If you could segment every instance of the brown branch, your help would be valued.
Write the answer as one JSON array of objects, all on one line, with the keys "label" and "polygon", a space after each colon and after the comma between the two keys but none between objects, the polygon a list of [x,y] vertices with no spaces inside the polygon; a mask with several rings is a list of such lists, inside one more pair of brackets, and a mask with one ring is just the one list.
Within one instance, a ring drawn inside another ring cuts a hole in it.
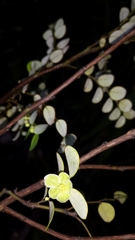
[{"label": "brown branch", "polygon": [[[21,221],[22,221],[28,224],[33,227],[38,229],[44,232],[45,232],[45,228],[47,227],[34,221],[19,213],[13,210],[6,206],[5,206],[3,210],[3,212],[4,212],[14,217],[15,217]],[[60,233],[49,228],[46,233],[47,233],[59,239],[66,240],[90,240],[90,237],[84,237],[68,236]],[[93,240],[134,240],[135,238],[135,234],[127,234],[123,235],[115,236],[97,237],[92,237]]]},{"label": "brown branch", "polygon": [[45,230],[46,228],[47,227],[34,221],[19,213],[13,210],[6,206],[5,206],[3,210],[3,212],[4,212],[14,217],[15,217],[20,220],[32,226],[33,227],[34,227],[44,232],[46,231],[46,233],[47,233],[57,238],[64,240],[70,240],[70,237],[69,237],[65,235],[55,231],[49,228],[47,231]]},{"label": "brown branch", "polygon": [[[105,143],[86,154],[80,158],[80,165],[80,169],[84,169],[86,165],[81,165],[84,162],[96,155],[104,151],[121,143],[135,138],[135,129],[129,131],[125,134],[109,142]],[[42,180],[16,193],[19,197],[23,197],[28,195],[44,187],[44,181]],[[134,166],[106,166],[105,164],[105,169],[103,164],[101,168],[99,166],[99,168],[95,165],[93,165],[93,170],[94,169],[98,169],[97,168],[109,170],[109,168],[111,168],[110,170],[122,170],[120,171],[129,170],[133,170]],[[0,202],[0,211],[2,211],[3,207],[10,204],[14,202],[16,200],[11,196],[7,198]],[[91,166],[92,166],[92,165],[88,165]],[[92,167],[91,168],[92,170]]]},{"label": "brown branch", "polygon": [[100,48],[102,47],[98,47],[92,48],[92,46],[89,46],[81,52],[72,57],[64,62],[53,66],[54,67],[47,68],[40,71],[38,71],[34,74],[28,77],[23,81],[21,81],[18,85],[13,88],[0,99],[0,105],[4,104],[10,97],[16,93],[26,85],[28,84],[47,73],[52,72],[59,69],[66,67],[67,67],[73,62],[84,56],[85,56],[91,53],[97,52],[102,49]]},{"label": "brown branch", "polygon": [[16,117],[9,123],[8,122],[7,126],[0,130],[0,135],[4,134],[6,132],[21,118],[31,111],[37,108],[41,105],[49,101],[50,100],[60,92],[73,82],[78,78],[87,70],[91,67],[98,63],[101,59],[105,57],[105,56],[113,51],[130,38],[134,35],[135,35],[135,29],[133,29],[133,30],[116,43],[109,48],[104,52],[98,56],[92,61],[85,66],[83,67],[78,71],[62,84],[45,97],[40,100],[36,102],[28,108],[27,108]]},{"label": "brown branch", "polygon": [[[44,181],[42,180],[40,181],[39,181],[36,183],[22,190],[17,192],[16,190],[16,194],[20,197],[24,197],[38,190],[39,190],[44,187]],[[0,212],[3,208],[3,207],[12,203],[15,201],[17,201],[11,196],[7,198],[0,202]]]},{"label": "brown branch", "polygon": [[121,144],[121,143],[135,138],[135,129],[128,131],[127,133],[109,142],[106,142],[104,143],[100,146],[92,150],[83,156],[82,156],[80,160],[80,164],[81,164],[89,159],[102,152],[117,145]]},{"label": "brown branch", "polygon": [[87,164],[83,164],[85,165],[80,165],[79,169],[96,169],[96,170],[98,169],[103,170],[107,170],[120,171],[135,170],[135,166],[117,166],[103,165],[97,165]]}]

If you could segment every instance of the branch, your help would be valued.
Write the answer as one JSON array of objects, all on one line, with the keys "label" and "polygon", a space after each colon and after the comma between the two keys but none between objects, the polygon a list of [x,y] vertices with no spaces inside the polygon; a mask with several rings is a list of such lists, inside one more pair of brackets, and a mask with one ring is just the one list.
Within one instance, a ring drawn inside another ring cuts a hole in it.
[{"label": "branch", "polygon": [[73,62],[81,58],[82,57],[91,53],[97,52],[102,49],[100,48],[102,47],[98,47],[92,48],[94,44],[93,45],[88,47],[81,52],[70,58],[64,62],[53,66],[54,67],[47,68],[40,71],[38,71],[34,74],[28,77],[25,80],[19,81],[18,80],[19,84],[17,86],[12,89],[7,93],[0,99],[0,105],[4,104],[12,95],[16,93],[25,86],[25,85],[30,83],[40,77],[47,73],[52,72],[59,69],[66,67],[67,67]]},{"label": "branch", "polygon": [[[80,158],[80,165],[80,169],[85,169],[86,167],[84,166],[89,166],[89,169],[99,169],[114,170],[118,170],[122,171],[127,170],[133,170],[135,167],[133,166],[117,166],[91,165],[81,165],[84,162],[96,155],[104,151],[121,143],[135,138],[135,129],[133,129],[125,134],[107,143],[105,143],[86,154]],[[24,197],[44,187],[44,181],[42,180],[16,193],[19,197]],[[5,206],[10,204],[14,202],[16,200],[11,196],[7,198],[0,202],[0,211],[2,211],[4,207]]]},{"label": "branch", "polygon": [[[19,213],[13,210],[6,206],[5,206],[3,210],[3,212],[4,212],[10,215],[19,219],[19,220],[24,222],[32,226],[33,227],[38,229],[44,232],[45,232],[46,226],[45,226],[34,221]],[[49,228],[46,233],[47,233],[57,238],[64,240],[90,240],[90,237],[84,237],[68,236],[55,231]],[[134,240],[135,238],[135,234],[127,234],[123,235],[115,236],[97,237],[92,237],[93,240]]]},{"label": "branch", "polygon": [[106,150],[122,143],[123,142],[134,139],[135,137],[135,129],[128,131],[127,133],[109,142],[106,142],[104,143],[100,146],[92,150],[83,156],[82,156],[80,160],[80,164],[81,164],[89,159],[102,152]]},{"label": "branch", "polygon": [[108,54],[112,52],[122,44],[134,35],[135,35],[135,29],[134,29],[130,32],[124,37],[116,43],[110,47],[104,52],[98,56],[92,61],[85,66],[83,67],[78,71],[62,84],[45,97],[40,100],[36,102],[28,108],[27,108],[16,117],[9,123],[8,123],[6,127],[0,130],[0,135],[1,135],[8,131],[17,121],[28,113],[37,108],[41,105],[49,101],[50,100],[60,92],[73,82],[78,78],[87,70],[91,67],[98,63],[98,62]]},{"label": "branch", "polygon": [[117,166],[103,165],[96,165],[86,164],[84,165],[80,165],[79,169],[94,169],[107,170],[120,171],[135,170],[135,166]]}]

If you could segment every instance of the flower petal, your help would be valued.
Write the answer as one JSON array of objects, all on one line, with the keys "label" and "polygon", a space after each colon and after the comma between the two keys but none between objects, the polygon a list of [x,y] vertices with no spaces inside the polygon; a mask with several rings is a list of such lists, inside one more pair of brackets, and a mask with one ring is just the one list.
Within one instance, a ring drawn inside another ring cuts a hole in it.
[{"label": "flower petal", "polygon": [[70,196],[70,191],[60,191],[57,196],[56,198],[57,200],[58,201],[62,203],[65,203],[67,200],[68,202],[68,200]]},{"label": "flower petal", "polygon": [[57,195],[59,194],[59,188],[57,187],[55,188],[50,188],[48,192],[50,198],[55,199],[57,199]]},{"label": "flower petal", "polygon": [[70,179],[68,178],[70,178],[68,174],[64,172],[62,172],[59,174],[60,182],[64,184],[65,183]]},{"label": "flower petal", "polygon": [[58,187],[60,183],[60,177],[58,175],[54,174],[49,174],[45,176],[44,179],[44,183],[46,187],[51,188],[49,187],[53,188]]}]

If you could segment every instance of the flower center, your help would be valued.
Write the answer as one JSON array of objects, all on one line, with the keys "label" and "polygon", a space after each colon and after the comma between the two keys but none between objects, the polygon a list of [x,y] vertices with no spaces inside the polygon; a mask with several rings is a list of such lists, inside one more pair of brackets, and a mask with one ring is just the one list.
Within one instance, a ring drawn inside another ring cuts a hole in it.
[{"label": "flower center", "polygon": [[66,185],[61,183],[58,188],[59,188],[59,191],[65,191],[66,189]]}]

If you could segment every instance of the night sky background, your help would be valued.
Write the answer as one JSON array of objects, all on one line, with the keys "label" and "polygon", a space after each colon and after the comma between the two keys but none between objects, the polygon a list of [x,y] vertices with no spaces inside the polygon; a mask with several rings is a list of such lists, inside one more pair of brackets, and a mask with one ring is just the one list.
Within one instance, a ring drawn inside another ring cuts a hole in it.
[{"label": "night sky background", "polygon": [[[72,1],[16,0],[0,0],[0,97],[16,85],[18,80],[28,76],[26,65],[30,60],[41,59],[46,53],[47,48],[42,37],[43,32],[48,28],[48,24],[55,22],[58,18],[63,18],[67,28],[66,37],[70,37],[70,47],[63,60],[65,60],[81,51],[96,41],[104,34],[108,32],[119,25],[119,12],[121,7],[125,6],[130,8],[130,0],[93,0],[76,2]],[[114,122],[108,121],[108,115],[100,112],[106,97],[97,105],[90,103],[97,86],[95,86],[91,93],[84,93],[83,88],[86,77],[82,76],[60,93],[51,101],[47,104],[55,106],[57,118],[62,118],[67,122],[68,128],[68,133],[73,133],[77,136],[77,140],[74,146],[81,156],[105,142],[116,138],[134,128],[135,120],[128,120],[124,127],[117,129],[114,128]],[[120,190],[128,194],[128,198],[125,204],[121,205],[118,201],[112,203],[116,211],[116,218],[110,223],[105,223],[98,214],[97,210],[98,204],[89,205],[89,215],[85,222],[93,237],[133,233],[135,232],[135,193],[134,189],[135,177],[134,171],[124,171],[126,172],[95,170],[80,170],[76,175],[73,180],[74,187],[85,194],[85,198],[89,201],[99,200],[105,198],[112,198],[115,191]],[[42,179],[48,173],[57,173],[56,152],[62,139],[56,131],[55,126],[51,126],[45,133],[41,135],[38,145],[33,151],[29,152],[30,138],[25,141],[21,136],[17,141],[13,142],[14,132],[9,132],[0,137],[0,191],[4,188],[12,190],[16,188],[20,190]],[[132,102],[135,110],[135,65],[133,58],[135,55],[135,43],[133,42],[127,45],[123,45],[113,52],[108,65],[115,77],[114,86],[124,86],[127,90],[127,96]],[[25,224],[14,218],[3,213],[0,213],[0,240],[25,240],[56,239]],[[121,165],[135,165],[135,140],[130,140],[104,152],[92,158],[86,163]],[[68,235],[81,236],[87,236],[86,232],[79,222],[67,216],[56,213],[50,227],[55,230]],[[45,81],[48,91],[50,92],[75,73],[76,70],[72,68],[63,68],[39,78],[30,85],[31,89],[37,88],[39,82]],[[16,202],[10,206],[17,211],[42,224],[47,225],[48,217],[48,212],[36,209],[32,210],[25,207]],[[78,69],[86,64],[96,57],[99,53],[96,53],[85,56],[72,64]],[[45,190],[43,189],[26,198],[27,200],[38,201],[42,199]],[[23,99],[24,104],[32,99],[27,97]],[[61,206],[59,203],[55,202],[55,206]],[[70,206],[68,202],[64,207]]]}]

